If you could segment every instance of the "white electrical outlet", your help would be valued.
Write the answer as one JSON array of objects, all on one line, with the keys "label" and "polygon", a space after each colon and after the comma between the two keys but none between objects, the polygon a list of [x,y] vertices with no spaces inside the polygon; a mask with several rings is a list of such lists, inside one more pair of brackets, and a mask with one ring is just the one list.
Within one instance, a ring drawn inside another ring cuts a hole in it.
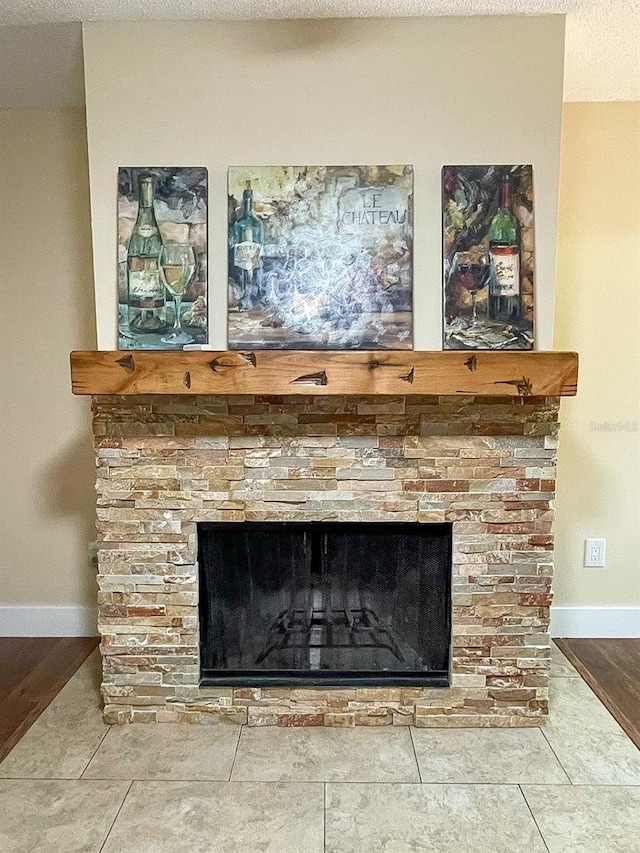
[{"label": "white electrical outlet", "polygon": [[584,567],[605,567],[606,539],[602,538],[585,538]]}]

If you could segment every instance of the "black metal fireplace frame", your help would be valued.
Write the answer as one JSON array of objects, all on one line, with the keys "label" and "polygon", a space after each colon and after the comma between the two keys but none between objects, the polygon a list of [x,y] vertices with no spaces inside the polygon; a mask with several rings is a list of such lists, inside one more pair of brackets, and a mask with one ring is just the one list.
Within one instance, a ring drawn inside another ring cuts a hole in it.
[{"label": "black metal fireplace frame", "polygon": [[[378,671],[356,670],[349,671],[291,670],[208,669],[201,665],[200,686],[241,687],[391,687],[448,687],[450,683],[450,669],[417,671]],[[436,530],[448,533],[448,549],[447,562],[449,569],[446,576],[446,594],[449,605],[445,615],[450,661],[452,614],[451,602],[452,568],[452,524],[402,522],[348,522],[254,521],[245,523],[231,522],[204,522],[198,524],[198,530],[230,530],[237,525],[243,527],[250,525],[252,529],[297,528],[303,529],[318,528],[330,533],[331,528],[344,528],[345,523],[354,528],[361,526],[402,530],[410,529],[412,533],[423,532],[425,536],[432,535]],[[201,637],[208,617],[208,601],[200,594],[199,609],[199,626]],[[199,540],[199,573],[200,589],[204,588],[203,563]]]}]

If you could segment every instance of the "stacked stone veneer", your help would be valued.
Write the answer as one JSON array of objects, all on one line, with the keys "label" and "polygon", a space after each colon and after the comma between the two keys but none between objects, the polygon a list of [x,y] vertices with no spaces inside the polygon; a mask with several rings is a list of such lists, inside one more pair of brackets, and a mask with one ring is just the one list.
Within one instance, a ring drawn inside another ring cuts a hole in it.
[{"label": "stacked stone veneer", "polygon": [[[552,529],[559,400],[550,398],[389,397],[154,397],[98,397],[93,400],[97,475],[98,583],[105,719],[109,722],[149,721],[234,722],[256,725],[330,725],[505,726],[538,725],[547,712],[548,632],[553,549]],[[313,520],[453,522],[453,588],[451,688],[313,688],[199,687],[197,521]]]}]

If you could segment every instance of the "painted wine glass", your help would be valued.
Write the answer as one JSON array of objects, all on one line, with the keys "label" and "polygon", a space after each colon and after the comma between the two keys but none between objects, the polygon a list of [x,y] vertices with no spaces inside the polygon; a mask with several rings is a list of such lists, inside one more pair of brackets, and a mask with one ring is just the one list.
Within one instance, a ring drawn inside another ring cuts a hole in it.
[{"label": "painted wine glass", "polygon": [[454,253],[450,270],[450,280],[455,282],[470,294],[472,306],[472,315],[470,323],[471,329],[482,325],[477,316],[477,295],[488,283],[490,272],[490,258],[488,253],[463,251]]},{"label": "painted wine glass", "polygon": [[159,263],[165,287],[174,300],[175,312],[174,324],[171,333],[161,339],[162,343],[177,345],[192,343],[195,339],[181,328],[181,311],[182,301],[189,285],[195,276],[196,270],[196,260],[193,248],[190,244],[169,243],[162,246],[159,255]]}]

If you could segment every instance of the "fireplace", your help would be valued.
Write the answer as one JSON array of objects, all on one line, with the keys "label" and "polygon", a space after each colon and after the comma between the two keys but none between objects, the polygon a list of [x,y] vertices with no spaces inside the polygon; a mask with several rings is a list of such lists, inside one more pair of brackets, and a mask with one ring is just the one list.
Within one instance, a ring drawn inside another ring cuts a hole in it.
[{"label": "fireplace", "polygon": [[448,686],[451,622],[451,524],[291,522],[198,524],[200,654],[201,684],[306,685],[393,685]]},{"label": "fireplace", "polygon": [[[539,725],[546,715],[549,656],[548,630],[553,556],[552,528],[559,399],[551,397],[411,396],[157,395],[99,396],[93,398],[97,475],[98,585],[105,719],[109,722],[234,722],[252,725],[319,725],[514,726]],[[406,551],[380,559],[389,539],[402,532]],[[368,583],[376,565],[385,571],[374,580],[393,594],[370,597]],[[254,568],[256,554],[278,572]],[[260,606],[244,590],[260,588]],[[419,563],[425,572],[419,583],[414,573]],[[339,554],[347,557],[348,572],[341,567]],[[274,559],[279,547],[286,560]]]}]

